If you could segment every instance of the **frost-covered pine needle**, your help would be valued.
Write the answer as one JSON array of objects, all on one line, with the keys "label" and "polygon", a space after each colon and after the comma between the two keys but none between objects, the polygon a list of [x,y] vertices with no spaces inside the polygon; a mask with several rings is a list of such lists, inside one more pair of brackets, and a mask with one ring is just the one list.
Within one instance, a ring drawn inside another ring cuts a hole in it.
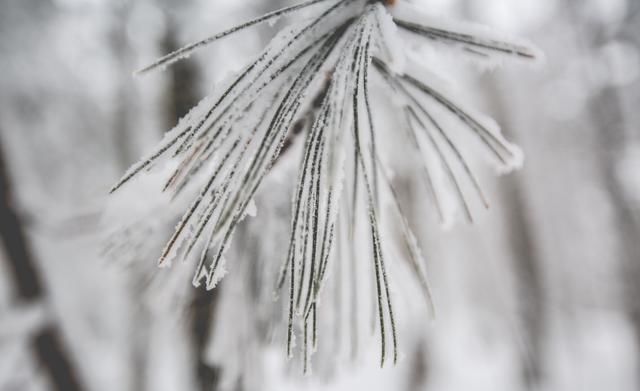
[{"label": "frost-covered pine needle", "polygon": [[[396,159],[392,149],[379,140],[393,140],[412,152],[441,221],[447,219],[443,201],[451,195],[471,222],[472,210],[465,189],[470,186],[481,204],[489,205],[467,158],[468,148],[462,148],[454,135],[469,134],[476,150],[486,152],[503,171],[519,167],[522,159],[520,151],[502,137],[496,124],[461,104],[446,91],[429,82],[405,56],[405,42],[418,42],[453,52],[481,63],[497,64],[509,59],[531,62],[541,59],[538,51],[528,43],[512,39],[474,25],[444,21],[426,15],[406,1],[374,0],[312,0],[293,5],[267,14],[172,52],[139,71],[143,73],[169,65],[214,42],[266,21],[285,16],[291,17],[292,23],[277,34],[270,44],[251,62],[216,93],[199,102],[149,155],[130,168],[111,191],[135,185],[136,179],[149,174],[165,177],[158,191],[168,193],[175,204],[192,195],[191,201],[160,256],[159,264],[169,266],[175,258],[196,264],[192,285],[213,289],[225,273],[226,252],[237,225],[246,217],[262,182],[283,153],[301,152],[292,198],[290,234],[282,262],[272,261],[281,272],[274,283],[278,290],[287,290],[288,306],[286,348],[288,356],[294,355],[296,333],[304,339],[300,346],[304,372],[310,369],[310,359],[322,336],[318,329],[323,312],[320,300],[333,263],[352,263],[340,273],[351,273],[351,303],[360,303],[353,293],[363,271],[369,270],[382,366],[389,354],[396,363],[399,346],[393,302],[393,277],[385,231],[387,216],[380,210],[385,199],[393,201],[408,259],[405,263],[419,284],[432,315],[434,311],[423,259],[387,166]],[[376,123],[377,104],[384,99],[397,107],[400,134]],[[374,83],[388,89],[389,97],[375,95]],[[350,325],[357,328],[357,316]],[[339,250],[346,245],[351,251]]]}]

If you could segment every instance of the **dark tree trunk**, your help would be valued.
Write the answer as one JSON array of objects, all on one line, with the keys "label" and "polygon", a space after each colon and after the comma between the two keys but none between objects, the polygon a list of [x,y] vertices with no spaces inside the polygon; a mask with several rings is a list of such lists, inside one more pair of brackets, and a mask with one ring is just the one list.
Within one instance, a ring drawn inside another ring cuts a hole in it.
[{"label": "dark tree trunk", "polygon": [[[46,291],[31,252],[29,243],[19,216],[16,211],[9,176],[2,149],[0,147],[0,233],[5,251],[10,273],[15,285],[17,300],[21,305],[34,304],[46,300]],[[49,322],[39,329],[35,334],[30,346],[37,360],[48,376],[53,389],[60,391],[79,391],[83,389],[80,380],[66,349],[58,329],[53,322]]]},{"label": "dark tree trunk", "polygon": [[[193,359],[195,366],[195,376],[199,389],[203,391],[211,391],[215,389],[219,373],[219,368],[214,367],[207,363],[204,356],[205,351],[210,335],[211,325],[213,321],[218,295],[218,289],[211,291],[200,289],[194,290],[194,296],[191,304],[190,333],[192,345]],[[166,113],[167,128],[172,128],[182,116],[188,113],[191,108],[196,105],[200,98],[198,82],[200,79],[197,67],[193,61],[180,61],[169,68],[170,81],[167,94]],[[176,31],[176,21],[170,20],[163,44],[163,52],[169,53],[179,48]]]}]

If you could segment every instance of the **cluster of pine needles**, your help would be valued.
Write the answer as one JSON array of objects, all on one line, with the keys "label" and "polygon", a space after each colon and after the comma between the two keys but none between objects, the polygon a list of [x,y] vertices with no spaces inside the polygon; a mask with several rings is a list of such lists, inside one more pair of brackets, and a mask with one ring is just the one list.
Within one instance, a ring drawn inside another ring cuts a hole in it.
[{"label": "cluster of pine needles", "polygon": [[386,194],[399,218],[407,264],[431,306],[431,298],[420,250],[407,220],[388,166],[389,151],[379,139],[381,134],[374,118],[376,110],[370,91],[372,76],[393,95],[392,104],[398,106],[398,126],[386,131],[407,144],[408,154],[420,162],[421,176],[441,219],[445,215],[443,199],[449,191],[467,217],[472,219],[462,180],[486,205],[486,200],[471,167],[440,116],[457,122],[499,165],[508,168],[518,164],[519,151],[500,136],[499,130],[435,87],[398,65],[404,53],[400,49],[402,41],[416,37],[433,46],[453,49],[462,56],[482,61],[505,58],[534,61],[539,54],[526,44],[504,40],[480,28],[441,24],[435,19],[424,19],[405,1],[339,0],[312,0],[277,10],[168,54],[139,72],[144,73],[165,67],[218,40],[264,22],[287,16],[296,16],[253,61],[213,95],[204,99],[169,132],[153,152],[133,166],[112,189],[112,193],[157,166],[171,167],[162,190],[177,197],[194,182],[199,189],[160,256],[159,265],[169,265],[173,259],[193,260],[197,265],[192,284],[212,289],[224,274],[225,254],[235,229],[249,211],[260,185],[282,154],[298,144],[301,159],[292,199],[291,230],[287,249],[276,284],[279,291],[288,284],[287,354],[293,356],[296,329],[303,335],[302,354],[306,371],[310,354],[317,345],[317,306],[332,261],[351,262],[335,249],[338,239],[357,247],[357,225],[364,225],[369,249],[357,248],[356,252],[370,255],[381,352],[383,366],[390,348],[394,364],[398,357],[398,342],[389,277],[381,233],[381,198]]}]

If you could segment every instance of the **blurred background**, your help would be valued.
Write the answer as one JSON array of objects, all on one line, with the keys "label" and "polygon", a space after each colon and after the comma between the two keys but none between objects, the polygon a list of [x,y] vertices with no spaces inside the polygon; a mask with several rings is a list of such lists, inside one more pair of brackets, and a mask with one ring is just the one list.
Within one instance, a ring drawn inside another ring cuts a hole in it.
[{"label": "blurred background", "polygon": [[[235,250],[245,261],[231,268],[229,277],[213,292],[191,290],[186,311],[170,300],[143,301],[148,270],[106,262],[100,255],[102,239],[100,217],[107,192],[116,179],[224,77],[241,67],[268,42],[278,26],[263,26],[220,42],[163,72],[134,79],[132,72],[165,52],[259,14],[290,4],[290,0],[0,0],[0,355],[0,390],[354,390],[640,390],[640,39],[640,0],[419,0],[430,12],[484,23],[535,42],[547,55],[547,65],[536,70],[513,66],[482,72],[470,65],[447,66],[444,75],[455,81],[470,101],[499,121],[508,137],[521,146],[527,156],[524,170],[496,179],[488,172],[482,175],[493,207],[477,215],[476,222],[442,230],[435,220],[416,217],[417,235],[426,256],[437,310],[435,322],[409,313],[401,317],[402,357],[396,368],[379,369],[376,346],[365,358],[302,378],[288,367],[282,343],[263,343],[264,298],[257,286],[247,288],[243,281],[270,261],[264,223],[286,233],[289,193],[277,193],[276,185],[264,189],[281,202],[262,201],[259,217],[246,222]],[[413,217],[433,214],[420,187],[405,181]],[[163,239],[150,239],[150,258],[138,260],[152,270]]]}]

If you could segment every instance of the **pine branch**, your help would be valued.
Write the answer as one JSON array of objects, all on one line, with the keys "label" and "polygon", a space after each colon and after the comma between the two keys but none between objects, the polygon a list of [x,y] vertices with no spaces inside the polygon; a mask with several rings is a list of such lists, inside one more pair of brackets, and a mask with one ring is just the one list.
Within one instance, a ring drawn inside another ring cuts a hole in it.
[{"label": "pine branch", "polygon": [[[476,139],[478,148],[492,155],[502,168],[514,168],[520,163],[519,151],[501,136],[498,128],[439,89],[402,69],[403,43],[397,28],[410,37],[491,60],[496,56],[536,60],[539,52],[524,43],[500,39],[486,30],[464,25],[445,26],[426,17],[423,24],[411,20],[421,14],[405,1],[373,0],[313,0],[278,10],[176,51],[156,61],[142,72],[169,64],[210,43],[263,22],[306,9],[309,14],[286,28],[250,63],[218,93],[201,101],[165,138],[152,153],[131,168],[113,188],[113,192],[166,160],[176,165],[164,183],[163,191],[172,193],[175,201],[189,182],[198,181],[199,191],[195,194],[160,257],[160,265],[168,265],[176,256],[197,262],[192,285],[213,289],[225,272],[225,254],[233,236],[263,182],[282,154],[292,147],[294,139],[305,134],[292,196],[290,229],[286,252],[275,283],[279,290],[289,280],[286,351],[291,358],[296,333],[302,333],[301,355],[304,373],[308,371],[318,342],[318,313],[323,286],[333,262],[343,262],[335,252],[336,242],[346,241],[350,247],[354,288],[358,282],[355,247],[363,235],[369,244],[372,275],[371,320],[378,323],[382,366],[391,347],[394,364],[397,360],[399,348],[385,245],[387,221],[380,204],[385,193],[391,195],[402,229],[402,241],[408,255],[405,264],[415,276],[432,311],[431,296],[420,250],[403,212],[396,189],[387,175],[383,157],[391,149],[379,142],[383,130],[376,122],[376,101],[372,96],[373,76],[379,75],[399,100],[404,136],[381,138],[407,143],[413,154],[420,158],[422,178],[434,201],[441,220],[446,218],[442,200],[447,192],[453,192],[468,219],[472,220],[472,209],[463,191],[465,183],[471,186],[482,204],[489,205],[463,149],[448,127],[454,122]],[[435,178],[440,174],[448,179],[448,186],[442,186]],[[359,221],[366,221],[366,235],[360,227]]]}]

